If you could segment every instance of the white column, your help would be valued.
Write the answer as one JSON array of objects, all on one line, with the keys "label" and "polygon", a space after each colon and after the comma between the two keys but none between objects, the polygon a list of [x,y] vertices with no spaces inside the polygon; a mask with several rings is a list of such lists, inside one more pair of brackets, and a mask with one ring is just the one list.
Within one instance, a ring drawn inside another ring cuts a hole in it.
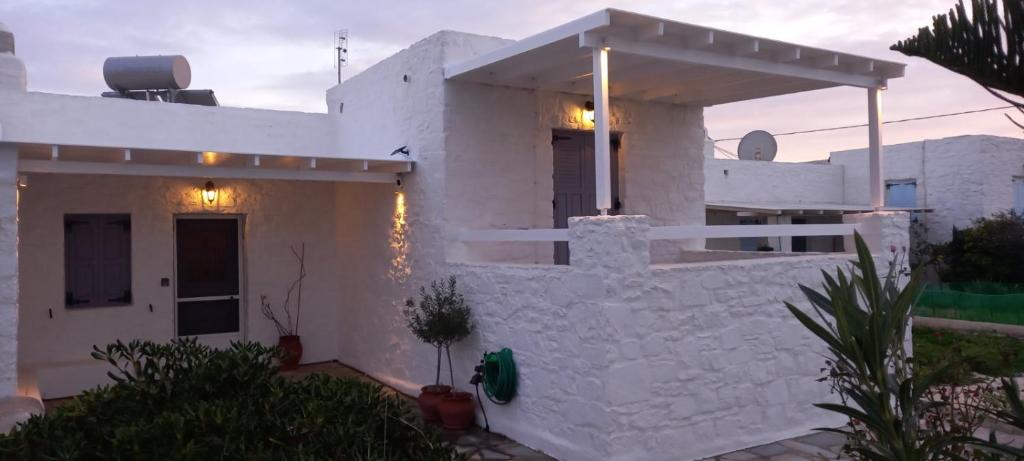
[{"label": "white column", "polygon": [[869,169],[869,187],[872,207],[878,209],[884,206],[884,192],[885,192],[882,160],[881,107],[881,88],[876,87],[868,89]]},{"label": "white column", "polygon": [[608,48],[593,48],[593,74],[595,117],[595,167],[596,189],[596,205],[601,215],[608,215],[608,210],[612,207],[611,192],[610,149],[608,79]]}]

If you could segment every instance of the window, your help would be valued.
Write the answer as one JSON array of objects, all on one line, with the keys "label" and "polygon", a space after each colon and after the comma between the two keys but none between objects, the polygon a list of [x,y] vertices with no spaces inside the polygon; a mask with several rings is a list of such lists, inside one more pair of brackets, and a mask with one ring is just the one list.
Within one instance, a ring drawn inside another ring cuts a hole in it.
[{"label": "window", "polygon": [[71,308],[125,305],[132,303],[131,278],[131,223],[129,214],[69,214],[64,216],[65,240],[65,306]]},{"label": "window", "polygon": [[1014,195],[1014,210],[1019,214],[1024,214],[1024,177],[1013,177]]},{"label": "window", "polygon": [[885,189],[885,206],[897,208],[914,208],[917,206],[916,187],[916,180],[899,180],[897,181],[887,181]]}]

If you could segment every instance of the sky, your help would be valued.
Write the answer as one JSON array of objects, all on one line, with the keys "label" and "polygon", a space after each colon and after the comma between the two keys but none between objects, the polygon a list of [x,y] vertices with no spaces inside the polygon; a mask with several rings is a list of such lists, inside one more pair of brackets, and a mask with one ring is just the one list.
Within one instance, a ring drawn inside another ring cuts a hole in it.
[{"label": "sky", "polygon": [[[1005,105],[974,83],[919,58],[911,58],[888,50],[890,45],[931,23],[931,16],[947,11],[956,0],[767,0],[609,1],[604,3],[555,0],[437,0],[433,1],[257,0],[0,0],[0,18],[16,35],[18,56],[27,64],[29,90],[93,96],[107,90],[102,75],[102,61],[109,56],[164,54],[184,54],[192,65],[192,88],[214,88],[221,105],[316,112],[325,112],[324,91],[335,83],[333,33],[340,28],[349,30],[350,65],[343,69],[342,78],[349,77],[438,30],[453,30],[520,39],[593,12],[606,6],[775,39],[907,63],[907,77],[891,81],[883,97],[883,120],[892,120]],[[759,128],[774,133],[867,123],[867,95],[864,89],[838,88],[710,107],[705,112],[705,122],[712,139],[734,138]],[[887,125],[882,132],[886,144],[969,134],[989,134],[1021,138],[1022,132],[1007,121],[1002,110],[980,114]],[[853,129],[810,135],[780,136],[778,161],[805,161],[827,158],[829,152],[867,146],[866,129]],[[735,153],[736,142],[720,142],[721,148]]]}]

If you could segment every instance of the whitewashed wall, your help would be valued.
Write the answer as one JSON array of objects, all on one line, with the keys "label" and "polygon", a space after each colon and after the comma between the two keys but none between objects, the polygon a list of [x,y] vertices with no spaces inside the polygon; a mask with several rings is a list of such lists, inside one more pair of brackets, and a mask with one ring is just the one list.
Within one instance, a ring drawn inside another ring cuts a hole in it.
[{"label": "whitewashed wall", "polygon": [[[924,213],[920,220],[928,229],[928,240],[934,242],[949,241],[953,226],[961,228],[970,226],[973,220],[1000,211],[1005,211],[1013,207],[1013,176],[1024,176],[1024,140],[983,135],[972,135],[885,146],[883,175],[887,180],[914,179],[917,183],[918,207],[935,209],[932,213]],[[862,149],[831,153],[831,163],[846,167],[845,191],[847,203],[864,204],[869,203],[867,157],[866,151]]]},{"label": "whitewashed wall", "polygon": [[19,268],[18,241],[19,223],[18,218],[17,155],[16,146],[0,143],[0,398],[15,394],[18,383],[18,352],[20,348],[18,328],[19,324]]},{"label": "whitewashed wall", "polygon": [[706,201],[711,202],[776,203],[823,203],[840,204],[845,203],[844,176],[844,167],[840,165],[832,165],[820,163],[791,163],[737,160],[729,159],[707,159],[704,165]]},{"label": "whitewashed wall", "polygon": [[[265,294],[278,303],[298,271],[288,245],[306,243],[308,277],[304,284],[302,324],[300,330],[305,350],[303,362],[333,360],[337,354],[336,326],[338,290],[335,275],[337,268],[333,213],[335,196],[332,184],[310,182],[217,180],[221,195],[217,206],[204,205],[199,197],[199,187],[204,180],[76,175],[31,175],[29,187],[21,190],[19,255],[22,262],[20,284],[19,366],[26,381],[35,380],[36,370],[93,363],[89,355],[93,345],[104,345],[118,339],[149,339],[163,342],[174,337],[172,287],[160,287],[160,278],[173,278],[173,216],[178,213],[241,214],[245,216],[246,338],[275,345],[278,337],[273,325],[259,314],[259,294]],[[63,217],[65,213],[131,213],[132,222],[132,306],[71,309],[64,309]]]}]

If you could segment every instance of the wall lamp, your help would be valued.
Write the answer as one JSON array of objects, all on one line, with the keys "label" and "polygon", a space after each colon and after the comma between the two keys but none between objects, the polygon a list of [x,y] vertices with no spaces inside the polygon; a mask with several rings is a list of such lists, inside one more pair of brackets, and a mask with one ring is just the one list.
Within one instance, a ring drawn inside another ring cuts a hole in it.
[{"label": "wall lamp", "polygon": [[584,120],[593,123],[596,121],[595,108],[593,101],[587,100],[584,105],[583,116]]},{"label": "wall lamp", "polygon": [[203,200],[212,205],[216,202],[218,195],[218,191],[213,181],[210,180],[205,183],[202,192]]}]

